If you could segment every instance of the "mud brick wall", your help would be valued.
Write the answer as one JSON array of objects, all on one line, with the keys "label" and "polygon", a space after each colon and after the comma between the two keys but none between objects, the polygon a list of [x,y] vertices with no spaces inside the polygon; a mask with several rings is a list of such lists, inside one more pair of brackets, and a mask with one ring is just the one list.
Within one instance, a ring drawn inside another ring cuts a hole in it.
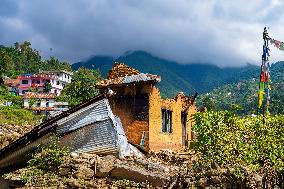
[{"label": "mud brick wall", "polygon": [[[155,87],[153,87],[149,97],[149,149],[155,151],[163,149],[171,149],[175,150],[182,147],[182,130],[181,117],[181,113],[184,109],[183,104],[182,95],[178,96],[174,99],[161,99],[159,90]],[[172,132],[168,133],[162,132],[162,118],[161,109],[167,109],[172,111]],[[195,112],[195,107],[194,105],[188,108],[188,117],[186,125],[187,129],[187,134],[189,141],[191,137],[191,124],[190,115]]]},{"label": "mud brick wall", "polygon": [[[135,144],[140,145],[141,139],[144,132],[149,132],[148,118],[149,120],[149,93],[148,95],[149,90],[147,86],[140,86],[136,86],[122,87],[118,90],[114,89],[117,95],[110,99],[110,103],[113,113],[118,116],[121,120],[124,130],[129,141],[130,142]],[[145,141],[145,149],[148,149],[148,141]]]}]

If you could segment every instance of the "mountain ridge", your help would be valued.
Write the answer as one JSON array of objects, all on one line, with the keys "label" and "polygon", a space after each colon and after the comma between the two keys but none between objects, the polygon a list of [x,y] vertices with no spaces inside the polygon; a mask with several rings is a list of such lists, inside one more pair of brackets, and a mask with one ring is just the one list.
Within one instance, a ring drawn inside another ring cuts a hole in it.
[{"label": "mountain ridge", "polygon": [[163,96],[167,97],[174,96],[178,91],[182,91],[186,93],[192,94],[196,92],[200,93],[204,93],[208,92],[221,85],[225,83],[237,81],[238,79],[234,76],[239,74],[241,79],[242,72],[253,71],[257,70],[259,67],[252,65],[247,65],[242,67],[236,68],[230,67],[222,68],[212,64],[200,64],[196,63],[186,64],[182,64],[174,61],[163,59],[144,51],[129,51],[115,59],[110,56],[94,56],[89,59],[85,61],[75,63],[71,65],[73,69],[77,69],[81,66],[91,69],[97,69],[101,72],[103,77],[106,77],[108,70],[110,70],[112,66],[114,61],[123,62],[128,65],[144,73],[149,73],[154,74],[161,75],[162,80],[159,84],[160,89]]}]

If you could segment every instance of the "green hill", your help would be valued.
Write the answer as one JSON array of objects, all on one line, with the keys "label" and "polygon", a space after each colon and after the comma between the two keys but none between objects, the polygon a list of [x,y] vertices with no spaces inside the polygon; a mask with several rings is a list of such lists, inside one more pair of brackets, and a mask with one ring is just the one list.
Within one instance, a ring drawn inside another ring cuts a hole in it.
[{"label": "green hill", "polygon": [[146,52],[142,51],[134,51],[132,52],[128,52],[121,56],[116,59],[111,58],[113,57],[101,56],[95,56],[85,61],[72,64],[72,69],[77,69],[81,66],[92,69],[99,69],[104,77],[111,68],[114,60],[117,61],[126,63],[128,65],[145,73],[149,73],[161,75],[162,79],[159,85],[162,95],[168,97],[174,96],[178,91],[182,91],[188,94],[192,94],[196,92],[200,93],[204,93],[210,91],[215,88],[225,83],[234,82],[240,80],[234,76],[242,75],[243,72],[254,71],[259,68],[255,66],[249,65],[239,68],[221,68],[217,66],[209,64],[181,64],[176,62],[163,59],[152,55]]},{"label": "green hill", "polygon": [[[257,113],[256,109],[257,105],[258,93],[259,69],[255,70],[251,70],[244,72],[239,75],[239,81],[233,79],[228,83],[213,89],[210,93],[201,95],[198,99],[198,104],[201,105],[203,104],[208,106],[208,103],[215,108],[219,110],[224,109],[230,109],[233,104],[237,104],[242,106],[243,110],[239,111],[242,114],[254,113],[255,114]],[[271,97],[270,112],[273,114],[284,113],[284,87],[283,89],[284,83],[283,79],[284,77],[284,62],[278,62],[271,65],[271,79],[272,83]]]}]

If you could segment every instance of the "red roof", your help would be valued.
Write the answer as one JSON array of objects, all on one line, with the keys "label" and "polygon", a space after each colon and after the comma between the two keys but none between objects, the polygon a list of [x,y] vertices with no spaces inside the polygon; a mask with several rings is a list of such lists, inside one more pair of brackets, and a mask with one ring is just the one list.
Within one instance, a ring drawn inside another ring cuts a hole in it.
[{"label": "red roof", "polygon": [[57,78],[53,75],[49,74],[35,74],[31,75],[25,75],[17,76],[18,79],[53,79]]},{"label": "red roof", "polygon": [[23,97],[25,99],[30,99],[34,98],[43,99],[54,99],[56,98],[56,94],[52,93],[40,93],[30,92],[26,92]]},{"label": "red roof", "polygon": [[7,86],[18,86],[20,84],[20,80],[18,79],[8,79],[4,81],[4,84]]},{"label": "red roof", "polygon": [[26,109],[37,110],[43,111],[46,110],[51,111],[56,109],[53,107],[26,107]]}]

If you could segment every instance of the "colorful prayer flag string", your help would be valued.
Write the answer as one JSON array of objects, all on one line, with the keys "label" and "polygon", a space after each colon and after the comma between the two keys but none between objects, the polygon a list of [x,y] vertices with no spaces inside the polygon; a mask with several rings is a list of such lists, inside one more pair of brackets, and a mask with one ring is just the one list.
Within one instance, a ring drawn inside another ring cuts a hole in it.
[{"label": "colorful prayer flag string", "polygon": [[[263,47],[262,62],[260,74],[259,88],[258,95],[258,109],[264,108],[263,109],[263,114],[268,114],[269,112],[268,107],[269,109],[270,101],[270,73],[269,56],[270,58],[268,43],[269,39],[271,43],[280,48],[281,46],[281,42],[271,39],[268,35],[268,33],[266,28],[265,26],[263,34],[263,38],[264,42]],[[267,103],[263,104],[263,101],[265,98],[266,96],[266,102]]]},{"label": "colorful prayer flag string", "polygon": [[274,39],[270,39],[270,43],[274,45],[274,46],[280,50],[284,51],[284,43],[280,41]]}]

